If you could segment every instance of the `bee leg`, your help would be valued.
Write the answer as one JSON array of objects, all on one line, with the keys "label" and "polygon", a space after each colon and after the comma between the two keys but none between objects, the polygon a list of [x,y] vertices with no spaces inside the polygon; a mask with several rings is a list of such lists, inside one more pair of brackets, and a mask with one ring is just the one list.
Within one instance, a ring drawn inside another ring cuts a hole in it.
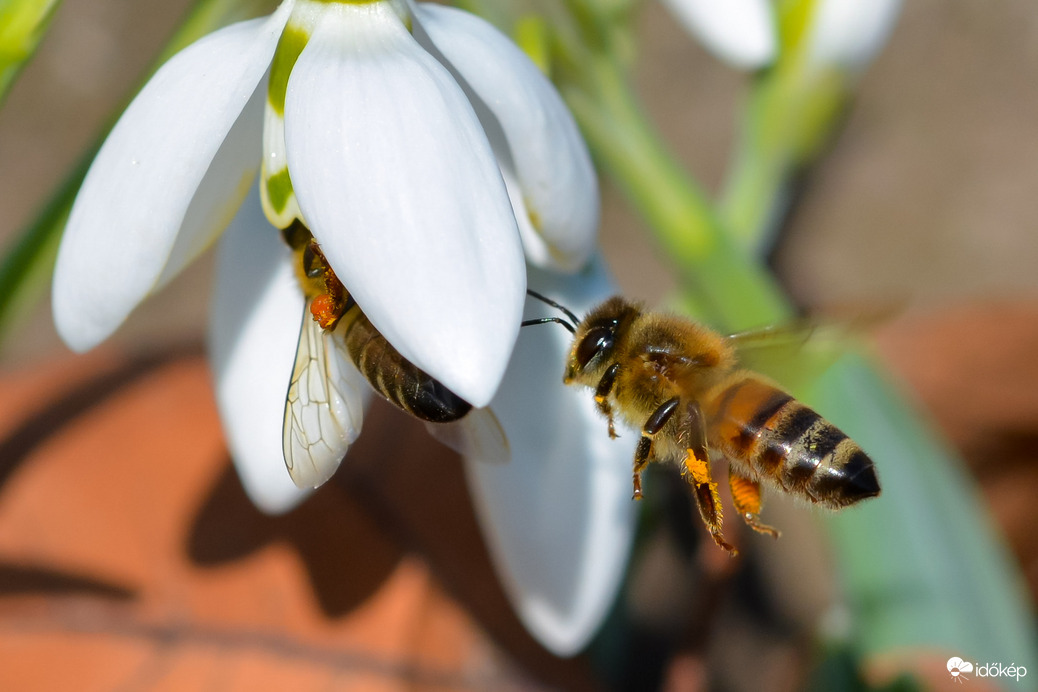
[{"label": "bee leg", "polygon": [[685,404],[684,414],[678,438],[683,442],[688,453],[681,468],[683,477],[694,488],[694,495],[702,518],[715,543],[734,557],[738,552],[733,546],[725,541],[722,528],[723,514],[716,483],[711,474],[708,451],[705,419],[696,401],[690,401]]},{"label": "bee leg", "polygon": [[735,507],[748,526],[760,533],[769,535],[777,539],[780,534],[778,530],[760,522],[759,515],[762,505],[759,483],[743,476],[730,469],[729,474],[729,483]]},{"label": "bee leg", "polygon": [[607,417],[609,434],[610,438],[616,439],[618,436],[615,430],[614,420],[611,408],[608,401],[608,397],[612,390],[619,372],[620,367],[619,363],[613,363],[606,371],[596,388],[594,398],[599,411]]},{"label": "bee leg", "polygon": [[652,444],[654,436],[664,427],[677,408],[680,400],[676,397],[669,400],[657,408],[644,425],[641,434],[642,435],[636,450],[633,472],[634,499],[640,499],[642,495],[641,480],[641,474],[651,459]]}]

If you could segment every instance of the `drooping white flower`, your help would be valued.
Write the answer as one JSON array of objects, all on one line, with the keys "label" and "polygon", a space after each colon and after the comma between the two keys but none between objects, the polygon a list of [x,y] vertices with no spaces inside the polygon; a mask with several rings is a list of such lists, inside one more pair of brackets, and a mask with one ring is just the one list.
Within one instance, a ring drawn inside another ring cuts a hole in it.
[{"label": "drooping white flower", "polygon": [[771,0],[662,0],[664,4],[689,32],[717,57],[739,69],[750,70],[766,66],[774,60],[777,50],[777,33],[773,7]]},{"label": "drooping white flower", "polygon": [[[765,67],[773,62],[781,49],[774,3],[770,0],[663,0],[664,4],[691,34],[719,58],[740,69],[750,70]],[[810,5],[802,15],[809,23],[804,36],[808,42],[807,55],[815,66],[833,66],[853,74],[861,71],[882,47],[889,35],[900,11],[902,0],[804,0],[803,5]]]},{"label": "drooping white flower", "polygon": [[[582,388],[561,386],[573,335],[562,328],[551,324],[523,328],[502,385],[490,406],[502,424],[512,449],[509,464],[484,463],[479,457],[466,457],[466,472],[484,532],[501,579],[525,626],[550,650],[565,657],[581,650],[597,631],[618,593],[632,544],[637,506],[631,499],[631,468],[638,436],[630,433],[611,440],[605,418],[597,411],[592,394]],[[618,292],[600,257],[582,272],[566,276],[530,269],[529,285],[581,315]],[[531,298],[524,316],[529,319],[558,313]]]},{"label": "drooping white flower", "polygon": [[[72,211],[55,278],[55,316],[61,334],[76,350],[86,350],[108,336],[144,296],[160,287],[214,240],[236,210],[259,163],[261,125],[265,144],[263,192],[268,215],[278,227],[300,215],[322,245],[337,274],[374,323],[404,355],[477,406],[489,400],[504,369],[516,333],[523,297],[523,256],[501,171],[483,126],[451,71],[466,75],[465,88],[481,99],[480,110],[510,177],[517,182],[523,227],[544,230],[532,260],[577,267],[592,246],[598,190],[571,118],[533,65],[496,50],[504,39],[489,26],[461,12],[418,6],[413,12],[430,30],[409,34],[410,6],[395,2],[346,3],[286,0],[272,17],[235,24],[195,43],[164,66],[132,103],[98,154]],[[504,76],[531,94],[554,97],[525,99],[502,106],[489,75]],[[457,67],[445,58],[453,41],[468,47],[460,59],[479,53],[480,63]],[[577,166],[559,167],[558,151],[583,153]],[[580,209],[581,219],[559,217],[563,207]],[[431,40],[448,47],[441,53]]]},{"label": "drooping white flower", "polygon": [[[227,27],[186,48],[161,68],[120,119],[92,165],[71,213],[54,278],[54,313],[60,334],[75,350],[88,350],[111,334],[144,297],[163,286],[232,224],[221,242],[209,347],[220,409],[234,461],[249,497],[264,511],[284,512],[307,495],[290,481],[282,456],[282,423],[304,303],[292,254],[278,232],[298,218],[312,230],[335,272],[375,325],[401,353],[477,407],[491,402],[505,371],[521,321],[525,284],[524,252],[533,264],[571,271],[584,265],[594,244],[598,199],[593,171],[572,119],[543,76],[491,27],[453,9],[400,2],[328,2],[286,0],[272,16]],[[632,534],[628,491],[613,475],[627,477],[628,453],[618,472],[609,464],[613,450],[594,459],[579,426],[590,421],[588,403],[578,396],[582,413],[564,413],[577,438],[552,452],[522,437],[502,389],[504,426],[513,437],[511,477],[562,529],[552,536],[545,524],[531,524],[528,542],[517,542],[532,509],[496,502],[508,477],[473,473],[473,487],[501,573],[531,630],[555,651],[573,652],[595,631],[616,590]],[[342,363],[335,381],[346,404],[341,434],[347,445],[359,433],[368,387],[349,363]],[[555,391],[574,396],[561,385],[561,366],[550,371],[535,363]],[[557,482],[558,493],[544,495],[542,481]],[[535,329],[532,339],[559,338]],[[558,420],[536,419],[555,431]]]},{"label": "drooping white flower", "polygon": [[[486,23],[451,9],[400,2],[327,2],[287,0],[269,17],[235,24],[199,40],[165,64],[130,105],[102,147],[75,202],[61,246],[54,281],[54,313],[60,334],[75,350],[87,350],[106,338],[144,297],[165,284],[218,237],[240,205],[262,161],[261,191],[268,219],[280,228],[299,218],[311,229],[340,280],[379,330],[407,358],[475,406],[485,405],[498,387],[518,331],[524,297],[525,271],[520,226],[533,262],[566,269],[580,266],[593,247],[598,199],[593,170],[570,115],[542,75]],[[269,375],[283,388],[292,367],[291,358]],[[283,328],[298,335],[298,317]],[[255,234],[277,232],[264,225]]]},{"label": "drooping white flower", "polygon": [[896,23],[902,4],[901,0],[819,0],[812,21],[809,56],[815,63],[833,65],[853,73],[862,71],[883,46]]}]

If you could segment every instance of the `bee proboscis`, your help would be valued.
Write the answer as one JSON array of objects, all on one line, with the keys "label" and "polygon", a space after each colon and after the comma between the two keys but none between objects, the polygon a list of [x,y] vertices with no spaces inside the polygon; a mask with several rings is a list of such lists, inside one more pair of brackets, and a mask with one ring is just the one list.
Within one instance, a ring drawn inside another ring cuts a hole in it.
[{"label": "bee proboscis", "polygon": [[[641,434],[633,465],[634,498],[642,496],[641,473],[652,460],[676,461],[692,492],[705,525],[717,545],[735,555],[736,549],[724,539],[720,499],[711,470],[711,452],[728,459],[731,495],[737,512],[754,531],[778,537],[778,531],[760,521],[761,481],[813,503],[837,509],[879,494],[880,489],[872,461],[852,439],[764,376],[739,365],[739,346],[772,336],[773,329],[725,336],[687,318],[646,310],[618,295],[593,308],[582,320],[553,301],[531,292],[533,296],[566,312],[574,335],[563,382],[592,388],[599,411],[607,417],[609,434],[616,437],[614,418],[618,417]],[[549,321],[566,323],[559,318],[544,318]]]}]

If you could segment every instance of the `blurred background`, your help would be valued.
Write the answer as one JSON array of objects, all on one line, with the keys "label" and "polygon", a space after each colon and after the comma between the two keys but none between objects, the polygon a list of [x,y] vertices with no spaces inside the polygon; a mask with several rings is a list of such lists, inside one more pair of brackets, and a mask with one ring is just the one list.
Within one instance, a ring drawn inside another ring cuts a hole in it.
[{"label": "blurred background", "polygon": [[[795,300],[807,310],[897,308],[895,316],[877,328],[875,347],[963,456],[1034,594],[1038,592],[1038,536],[1031,531],[1038,517],[1033,505],[1038,483],[1038,257],[1038,11],[1029,0],[907,0],[891,40],[862,78],[843,130],[819,165],[805,178],[770,263]],[[522,632],[498,592],[473,578],[488,568],[469,515],[442,526],[428,526],[414,497],[435,494],[396,470],[372,470],[382,457],[405,456],[426,443],[403,440],[391,452],[365,441],[358,469],[314,505],[281,521],[260,518],[244,506],[233,477],[218,476],[209,496],[185,503],[184,515],[195,523],[185,560],[203,573],[183,588],[197,587],[215,567],[246,570],[269,541],[296,540],[329,516],[368,527],[369,539],[345,537],[335,545],[378,561],[354,594],[334,596],[336,570],[356,570],[347,557],[304,559],[326,620],[359,619],[392,589],[417,589],[426,618],[441,622],[409,629],[413,647],[453,635],[468,650],[468,677],[424,678],[421,658],[385,668],[359,666],[387,689],[436,687],[515,688],[593,686],[585,671],[590,659],[555,662]],[[188,7],[188,1],[77,0],[61,7],[47,38],[0,113],[0,249],[10,244],[133,87]],[[660,624],[683,633],[662,680],[673,689],[800,689],[810,669],[803,632],[824,616],[832,588],[820,548],[796,537],[817,531],[804,508],[777,502],[767,517],[785,530],[779,545],[762,545],[742,572],[703,556],[666,567],[668,556],[656,558],[630,589],[670,593],[709,625]],[[25,432],[23,417],[67,383],[87,382],[89,369],[146,361],[155,372],[196,362],[206,323],[213,257],[207,255],[136,312],[98,358],[73,360],[54,332],[47,302],[42,302],[0,349],[2,430]],[[718,190],[728,160],[746,77],[706,54],[656,3],[648,3],[641,17],[637,85],[655,121],[689,167],[709,189]],[[602,234],[606,253],[625,293],[653,304],[663,301],[675,286],[638,218],[606,182]],[[0,569],[0,614],[23,611],[13,598],[61,592],[45,574]],[[153,689],[165,684],[162,671],[178,669],[165,658],[167,668],[136,662],[126,670],[151,672],[112,678],[90,689]],[[340,654],[304,657],[300,666],[334,669],[333,682],[359,660]],[[467,506],[455,458],[446,460],[441,497]],[[392,412],[380,410],[371,424],[376,430],[418,432]],[[25,552],[0,529],[0,561],[26,562]],[[0,524],[29,499],[10,499],[17,486],[8,484],[0,495]],[[240,677],[211,678],[246,690],[248,648],[237,650]],[[30,651],[66,651],[53,643],[26,644],[18,625],[1,625]],[[95,596],[109,587],[124,601],[137,586],[116,583],[86,589]],[[933,684],[946,684],[945,657],[935,656]],[[649,622],[660,622],[659,603],[642,603]],[[40,498],[59,520],[71,507]],[[219,434],[207,420],[203,437],[219,449]],[[354,625],[361,650],[372,623]],[[46,493],[41,480],[21,492]],[[712,589],[723,589],[727,597],[711,602]],[[182,360],[165,358],[172,343]],[[453,652],[436,664],[455,665]],[[214,531],[219,547],[201,538]],[[61,546],[49,557],[60,563]]]}]

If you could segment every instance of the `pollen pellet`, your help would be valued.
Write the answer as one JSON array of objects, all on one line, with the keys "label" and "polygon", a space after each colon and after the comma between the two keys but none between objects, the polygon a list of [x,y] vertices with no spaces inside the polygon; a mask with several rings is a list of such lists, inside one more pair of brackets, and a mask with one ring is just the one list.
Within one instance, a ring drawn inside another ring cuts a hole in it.
[{"label": "pollen pellet", "polygon": [[333,297],[327,294],[321,294],[314,297],[310,306],[310,311],[315,321],[317,321],[323,329],[331,329],[341,316],[339,310]]}]

